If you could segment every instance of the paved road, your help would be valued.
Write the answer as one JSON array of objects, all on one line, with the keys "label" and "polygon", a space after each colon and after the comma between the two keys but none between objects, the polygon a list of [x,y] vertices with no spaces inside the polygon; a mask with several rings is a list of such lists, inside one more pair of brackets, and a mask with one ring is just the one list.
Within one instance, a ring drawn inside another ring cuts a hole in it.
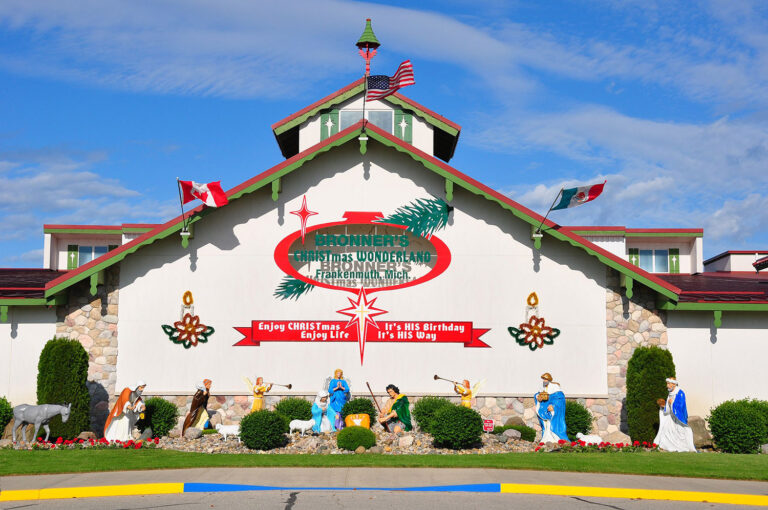
[{"label": "paved road", "polygon": [[[331,487],[344,488],[367,487],[398,488],[403,487],[501,483],[630,488],[768,495],[768,482],[754,482],[620,475],[477,469],[332,468],[201,468],[201,469],[50,475],[23,477],[0,477],[0,491],[52,488],[175,482],[187,482],[261,485],[283,487]],[[284,490],[139,496],[37,501],[0,502],[0,509],[41,508],[83,509],[206,508],[275,508],[292,510],[345,508],[388,509],[394,507],[445,510],[454,508],[501,509],[519,508],[544,509],[560,508],[602,510],[607,508],[622,509],[666,509],[741,508],[736,505],[591,497],[482,493],[337,490],[317,491],[290,488]]]}]

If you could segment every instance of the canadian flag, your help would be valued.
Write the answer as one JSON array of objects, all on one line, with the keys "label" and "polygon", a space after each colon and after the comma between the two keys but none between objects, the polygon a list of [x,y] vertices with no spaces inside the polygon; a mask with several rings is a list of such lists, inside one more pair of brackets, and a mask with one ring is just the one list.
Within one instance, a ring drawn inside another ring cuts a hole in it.
[{"label": "canadian flag", "polygon": [[221,181],[217,181],[208,183],[199,183],[192,181],[187,181],[179,180],[183,196],[183,205],[198,198],[207,205],[211,207],[218,207],[228,204],[227,196],[221,187]]}]

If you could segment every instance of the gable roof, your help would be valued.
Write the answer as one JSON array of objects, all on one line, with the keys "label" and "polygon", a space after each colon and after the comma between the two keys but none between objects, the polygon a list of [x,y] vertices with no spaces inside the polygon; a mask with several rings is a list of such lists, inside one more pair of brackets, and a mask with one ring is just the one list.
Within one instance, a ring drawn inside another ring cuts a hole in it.
[{"label": "gable roof", "polygon": [[[271,184],[276,194],[278,179],[300,168],[303,164],[336,147],[349,143],[357,143],[357,139],[364,129],[369,138],[369,143],[376,142],[405,154],[445,179],[447,190],[455,185],[495,202],[518,218],[530,224],[532,228],[542,223],[542,216],[457,170],[443,162],[384,131],[372,124],[361,121],[231,189],[227,193],[230,202]],[[146,233],[98,258],[47,283],[45,293],[46,298],[51,299],[70,286],[89,277],[95,289],[95,278],[99,273],[142,247],[181,231],[182,227],[182,216],[178,216]],[[669,300],[677,301],[680,289],[676,286],[631,264],[550,220],[545,220],[542,225],[542,233],[582,249],[605,264],[615,269],[625,276],[654,290]],[[200,205],[185,214],[188,225],[192,225],[217,209]]]}]

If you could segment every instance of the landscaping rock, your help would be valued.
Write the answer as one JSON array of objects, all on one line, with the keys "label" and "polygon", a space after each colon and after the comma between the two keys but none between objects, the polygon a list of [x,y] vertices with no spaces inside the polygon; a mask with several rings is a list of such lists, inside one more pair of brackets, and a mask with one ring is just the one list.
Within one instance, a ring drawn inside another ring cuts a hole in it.
[{"label": "landscaping rock", "polygon": [[368,450],[369,452],[370,453],[379,454],[383,453],[384,449],[380,446],[374,446]]},{"label": "landscaping rock", "polygon": [[10,439],[1,439],[0,442],[0,449],[12,446],[13,444],[12,440]]},{"label": "landscaping rock", "polygon": [[91,431],[85,431],[80,433],[77,437],[77,439],[87,440],[92,439],[97,439],[97,437],[95,433]]},{"label": "landscaping rock", "polygon": [[190,427],[185,431],[184,436],[184,438],[187,439],[191,440],[198,439],[202,436],[202,432],[201,430],[194,427]]},{"label": "landscaping rock", "polygon": [[175,428],[170,431],[169,432],[168,437],[173,438],[177,438],[181,437],[181,430],[177,428]]},{"label": "landscaping rock", "polygon": [[504,436],[510,439],[521,439],[521,432],[517,430],[513,429],[508,429],[503,432],[502,436]]},{"label": "landscaping rock", "polygon": [[404,436],[399,439],[398,444],[399,448],[405,448],[411,446],[414,442],[414,437],[412,436]]},{"label": "landscaping rock", "polygon": [[218,424],[223,424],[222,417],[220,413],[216,412],[210,417],[210,421],[211,427],[216,428],[214,427]]},{"label": "landscaping rock", "polygon": [[761,447],[761,453],[764,454],[768,454],[768,444],[763,444]]},{"label": "landscaping rock", "polygon": [[602,436],[604,441],[609,442],[614,444],[618,443],[631,444],[631,440],[629,436],[619,431],[616,431],[609,434]]},{"label": "landscaping rock", "polygon": [[361,445],[356,448],[354,452],[357,454],[360,454],[365,453],[366,450],[364,446]]},{"label": "landscaping rock", "polygon": [[693,432],[694,444],[697,449],[704,448],[712,448],[713,446],[712,436],[706,427],[706,422],[702,417],[696,416],[690,416],[688,422]]},{"label": "landscaping rock", "polygon": [[526,424],[520,416],[511,416],[504,424],[504,426],[526,426]]}]

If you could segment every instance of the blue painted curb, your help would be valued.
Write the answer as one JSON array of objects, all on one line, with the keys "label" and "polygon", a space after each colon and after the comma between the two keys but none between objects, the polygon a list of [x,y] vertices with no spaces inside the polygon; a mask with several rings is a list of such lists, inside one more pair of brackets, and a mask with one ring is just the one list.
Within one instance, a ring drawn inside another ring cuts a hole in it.
[{"label": "blue painted curb", "polygon": [[462,492],[485,493],[501,493],[501,484],[475,484],[415,487],[302,487],[251,485],[206,483],[184,483],[184,493],[216,492],[266,491],[364,491],[399,491],[422,492]]}]

